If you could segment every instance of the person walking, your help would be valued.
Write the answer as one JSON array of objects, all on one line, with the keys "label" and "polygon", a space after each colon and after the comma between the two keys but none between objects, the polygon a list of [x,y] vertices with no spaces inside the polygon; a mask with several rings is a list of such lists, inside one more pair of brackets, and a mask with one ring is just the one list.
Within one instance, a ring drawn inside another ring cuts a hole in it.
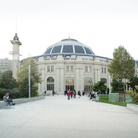
[{"label": "person walking", "polygon": [[74,98],[76,98],[76,92],[74,88]]},{"label": "person walking", "polygon": [[79,98],[81,97],[81,93],[82,92],[78,91],[78,97],[79,95],[78,99]]},{"label": "person walking", "polygon": [[68,99],[69,101],[70,99],[71,94],[70,90],[70,88],[67,93]]},{"label": "person walking", "polygon": [[91,101],[94,97],[95,99],[95,95],[92,91],[90,94],[90,99]]}]

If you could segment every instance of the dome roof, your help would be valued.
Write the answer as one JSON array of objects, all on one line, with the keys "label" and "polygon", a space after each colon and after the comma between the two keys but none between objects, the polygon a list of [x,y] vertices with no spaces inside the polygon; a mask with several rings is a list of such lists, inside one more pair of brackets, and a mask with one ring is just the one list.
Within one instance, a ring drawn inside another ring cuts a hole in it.
[{"label": "dome roof", "polygon": [[69,39],[64,39],[59,42],[58,42],[51,46],[49,46],[43,55],[43,56],[47,56],[62,55],[63,57],[68,56],[73,56],[71,55],[78,56],[95,56],[94,52],[87,46],[81,43],[74,39],[68,38]]}]

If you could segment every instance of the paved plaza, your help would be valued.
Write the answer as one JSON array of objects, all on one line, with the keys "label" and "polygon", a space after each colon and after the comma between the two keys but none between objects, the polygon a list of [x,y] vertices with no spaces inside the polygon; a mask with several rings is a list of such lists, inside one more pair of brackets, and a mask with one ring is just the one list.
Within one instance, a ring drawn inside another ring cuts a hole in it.
[{"label": "paved plaza", "polygon": [[15,106],[7,107],[0,108],[0,138],[138,138],[138,113],[124,107],[107,104],[97,102],[93,101],[89,101],[88,97],[83,97],[69,100],[64,96],[48,96],[44,99],[35,101],[16,105]]}]

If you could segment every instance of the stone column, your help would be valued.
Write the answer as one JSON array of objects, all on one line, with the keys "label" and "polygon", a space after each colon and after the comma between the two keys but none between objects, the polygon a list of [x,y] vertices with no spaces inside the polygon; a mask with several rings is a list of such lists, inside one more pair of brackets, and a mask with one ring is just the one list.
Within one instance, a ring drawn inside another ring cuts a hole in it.
[{"label": "stone column", "polygon": [[64,68],[62,66],[59,70],[60,74],[59,72],[60,78],[59,76],[60,81],[59,86],[60,84],[59,94],[64,94],[65,88],[65,82],[64,78],[65,80],[64,75]]},{"label": "stone column", "polygon": [[78,66],[79,67],[76,67],[75,80],[74,79],[76,86],[76,91],[80,91],[78,90],[82,91],[84,86],[84,84],[82,84],[84,77],[83,79],[82,73],[83,69],[82,71],[82,67]]},{"label": "stone column", "polygon": [[59,87],[60,83],[60,76],[59,69],[61,68],[57,67],[56,68],[56,80],[54,80],[55,88],[55,92],[59,93],[59,92],[60,87],[59,89],[60,85]]}]

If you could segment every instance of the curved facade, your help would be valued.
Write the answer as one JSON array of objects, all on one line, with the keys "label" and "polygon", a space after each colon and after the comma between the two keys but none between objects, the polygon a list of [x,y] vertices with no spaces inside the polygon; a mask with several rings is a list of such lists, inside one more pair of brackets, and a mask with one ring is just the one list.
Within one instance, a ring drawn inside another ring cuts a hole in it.
[{"label": "curved facade", "polygon": [[43,80],[41,84],[39,84],[39,89],[37,90],[41,93],[43,93],[46,89],[47,93],[51,94],[53,89],[56,93],[60,94],[64,94],[65,90],[70,88],[71,90],[75,89],[77,91],[81,90],[81,93],[84,89],[86,92],[90,92],[92,89],[92,85],[93,85],[102,79],[106,82],[107,87],[110,89],[110,76],[108,72],[108,66],[111,59],[104,57],[96,56],[92,50],[91,49],[91,48],[81,43],[74,39],[64,39],[59,42],[54,44],[54,45],[48,47],[44,53],[43,55],[33,57],[36,61],[38,65],[39,70],[42,75],[42,80]]}]

